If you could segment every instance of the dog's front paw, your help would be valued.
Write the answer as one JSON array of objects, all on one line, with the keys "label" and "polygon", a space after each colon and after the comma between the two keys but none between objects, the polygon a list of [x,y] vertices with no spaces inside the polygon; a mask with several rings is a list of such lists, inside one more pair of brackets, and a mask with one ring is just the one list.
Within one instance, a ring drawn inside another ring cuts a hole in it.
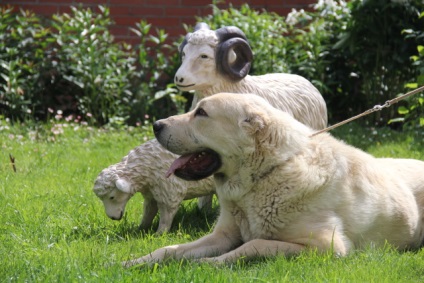
[{"label": "dog's front paw", "polygon": [[121,263],[122,267],[127,268],[129,268],[136,265],[141,267],[144,266],[149,266],[155,264],[152,262],[144,259],[144,257],[141,257],[141,258],[125,261],[124,261]]},{"label": "dog's front paw", "polygon": [[140,263],[137,262],[137,260],[128,260],[130,261],[125,261],[121,262],[122,267],[127,268],[131,267]]}]

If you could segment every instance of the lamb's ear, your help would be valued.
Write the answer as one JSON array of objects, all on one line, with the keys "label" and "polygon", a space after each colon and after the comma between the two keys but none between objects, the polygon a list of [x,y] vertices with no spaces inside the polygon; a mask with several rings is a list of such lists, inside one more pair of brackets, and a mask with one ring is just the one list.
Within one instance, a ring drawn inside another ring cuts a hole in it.
[{"label": "lamb's ear", "polygon": [[131,184],[127,181],[124,179],[119,178],[115,183],[116,187],[116,188],[125,193],[131,193]]},{"label": "lamb's ear", "polygon": [[239,123],[240,127],[245,130],[246,133],[253,136],[260,132],[262,132],[266,127],[267,123],[265,117],[261,115],[257,114],[254,114],[250,115]]}]

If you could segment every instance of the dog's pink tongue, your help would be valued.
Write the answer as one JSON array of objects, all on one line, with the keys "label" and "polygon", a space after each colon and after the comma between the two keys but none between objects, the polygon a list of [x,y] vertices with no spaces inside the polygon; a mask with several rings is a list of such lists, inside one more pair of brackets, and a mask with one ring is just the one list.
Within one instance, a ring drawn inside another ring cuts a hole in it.
[{"label": "dog's pink tongue", "polygon": [[170,176],[178,169],[182,168],[191,158],[193,154],[185,154],[187,155],[183,155],[178,158],[172,163],[170,167],[166,173],[166,177],[168,178]]}]

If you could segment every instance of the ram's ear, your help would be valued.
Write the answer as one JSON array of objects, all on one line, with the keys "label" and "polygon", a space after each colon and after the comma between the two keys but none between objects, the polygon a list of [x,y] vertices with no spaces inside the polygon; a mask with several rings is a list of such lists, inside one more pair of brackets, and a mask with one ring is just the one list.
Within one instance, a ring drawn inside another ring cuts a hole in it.
[{"label": "ram's ear", "polygon": [[240,127],[249,135],[254,136],[261,132],[267,127],[267,123],[266,118],[262,115],[256,114],[252,114],[247,117],[241,121],[239,123]]},{"label": "ram's ear", "polygon": [[119,178],[115,183],[117,189],[125,193],[131,193],[131,184],[127,181],[124,179]]}]

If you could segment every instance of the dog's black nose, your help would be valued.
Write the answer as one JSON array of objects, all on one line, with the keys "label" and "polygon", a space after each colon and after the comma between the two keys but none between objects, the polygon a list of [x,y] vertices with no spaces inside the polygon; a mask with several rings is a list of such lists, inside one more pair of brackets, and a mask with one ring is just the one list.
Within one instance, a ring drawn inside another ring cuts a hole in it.
[{"label": "dog's black nose", "polygon": [[154,124],[153,122],[153,130],[155,135],[161,132],[161,131],[164,127],[164,124],[162,122],[158,121],[157,120]]}]

